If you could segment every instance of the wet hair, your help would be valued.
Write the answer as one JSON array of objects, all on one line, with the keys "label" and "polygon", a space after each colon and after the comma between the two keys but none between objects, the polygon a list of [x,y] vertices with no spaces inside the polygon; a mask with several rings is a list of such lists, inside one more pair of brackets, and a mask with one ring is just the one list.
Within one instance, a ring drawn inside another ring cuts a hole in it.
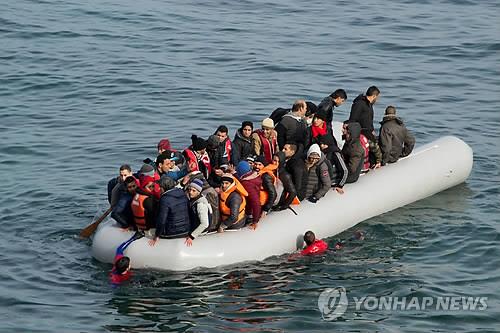
[{"label": "wet hair", "polygon": [[295,101],[292,107],[292,112],[296,112],[297,111],[305,106],[307,109],[307,105],[304,100],[299,100]]},{"label": "wet hair", "polygon": [[135,183],[136,181],[136,179],[132,176],[127,176],[129,177],[125,178],[124,183],[126,184]]},{"label": "wet hair", "polygon": [[216,130],[214,134],[216,134],[218,132],[224,133],[228,133],[228,129],[227,126],[223,125],[220,125]]},{"label": "wet hair", "polygon": [[125,272],[128,268],[130,264],[130,258],[126,256],[124,256],[119,259],[119,260],[116,261],[115,266],[116,273],[121,274]]},{"label": "wet hair", "polygon": [[335,99],[339,97],[345,100],[347,100],[347,95],[344,89],[337,89],[329,96],[333,99]]},{"label": "wet hair", "polygon": [[312,231],[308,231],[304,234],[304,238],[303,238],[307,246],[311,245],[315,240],[315,235]]},{"label": "wet hair", "polygon": [[294,153],[297,152],[298,147],[297,146],[295,143],[287,143],[285,144],[290,146],[290,151],[291,149]]},{"label": "wet hair", "polygon": [[130,166],[131,165],[125,164],[124,164],[120,166],[119,171],[123,171],[128,170],[126,171],[132,172],[132,170]]},{"label": "wet hair", "polygon": [[366,94],[366,96],[378,96],[380,94],[380,90],[375,86],[371,86],[367,89]]},{"label": "wet hair", "polygon": [[245,129],[243,128],[247,126],[251,127],[252,131],[254,127],[253,128],[253,123],[250,121],[243,121],[241,126],[241,130]]}]

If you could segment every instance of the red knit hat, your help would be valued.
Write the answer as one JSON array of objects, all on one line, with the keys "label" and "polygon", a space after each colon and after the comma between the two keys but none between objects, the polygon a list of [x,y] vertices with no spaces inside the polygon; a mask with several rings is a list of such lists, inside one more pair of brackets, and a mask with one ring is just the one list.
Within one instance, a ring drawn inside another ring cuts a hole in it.
[{"label": "red knit hat", "polygon": [[140,178],[140,188],[144,189],[146,185],[148,185],[150,183],[154,183],[155,181],[154,177],[146,175],[142,175]]},{"label": "red knit hat", "polygon": [[158,150],[162,149],[163,150],[169,150],[173,149],[171,147],[170,141],[167,139],[163,139],[161,140],[160,140],[157,146]]}]

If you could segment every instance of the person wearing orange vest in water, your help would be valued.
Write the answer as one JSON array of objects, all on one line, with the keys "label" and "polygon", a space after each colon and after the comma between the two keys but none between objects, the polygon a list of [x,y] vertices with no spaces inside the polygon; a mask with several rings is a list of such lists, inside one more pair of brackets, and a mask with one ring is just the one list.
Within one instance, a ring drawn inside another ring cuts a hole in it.
[{"label": "person wearing orange vest in water", "polygon": [[274,122],[271,118],[267,118],[262,121],[261,129],[256,129],[252,135],[253,139],[253,150],[256,156],[263,156],[267,162],[267,164],[271,164],[274,156],[278,149],[277,146],[277,133],[274,129]]},{"label": "person wearing orange vest in water", "polygon": [[238,180],[232,174],[223,174],[221,178],[221,189],[219,194],[220,198],[219,206],[221,215],[221,224],[218,232],[222,232],[226,229],[240,229],[245,225],[246,219],[245,211],[246,205],[246,198],[248,193]]},{"label": "person wearing orange vest in water", "polygon": [[131,208],[135,227],[139,230],[147,230],[155,227],[155,220],[158,208],[158,200],[153,193],[155,190],[155,181],[153,177],[145,175],[140,178],[140,187],[137,189],[135,194],[131,203]]},{"label": "person wearing orange vest in water", "polygon": [[304,235],[304,240],[306,244],[306,247],[301,251],[301,255],[310,255],[321,254],[327,251],[328,249],[328,244],[324,241],[320,239],[316,239],[315,234],[311,231],[307,231]]},{"label": "person wearing orange vest in water", "polygon": [[273,163],[268,164],[266,158],[261,155],[256,158],[254,163],[253,170],[257,172],[261,176],[262,184],[259,197],[262,210],[261,218],[265,217],[270,211],[276,199],[277,195],[275,186],[277,177],[276,172],[278,165]]},{"label": "person wearing orange vest in water", "polygon": [[247,191],[248,195],[246,199],[246,213],[248,217],[248,222],[251,228],[255,229],[261,217],[262,209],[260,202],[260,191],[262,184],[262,180],[258,173],[252,170],[252,169],[247,161],[240,161],[236,168],[236,172],[239,180],[241,184],[245,189]]}]

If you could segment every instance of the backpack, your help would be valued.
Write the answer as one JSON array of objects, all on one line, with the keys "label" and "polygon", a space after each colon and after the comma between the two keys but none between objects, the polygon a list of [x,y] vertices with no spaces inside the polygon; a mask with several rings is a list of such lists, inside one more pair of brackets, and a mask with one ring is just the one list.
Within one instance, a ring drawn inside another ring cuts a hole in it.
[{"label": "backpack", "polygon": [[270,118],[273,120],[275,125],[281,121],[284,115],[285,115],[291,111],[291,109],[278,108],[274,110],[269,117]]}]

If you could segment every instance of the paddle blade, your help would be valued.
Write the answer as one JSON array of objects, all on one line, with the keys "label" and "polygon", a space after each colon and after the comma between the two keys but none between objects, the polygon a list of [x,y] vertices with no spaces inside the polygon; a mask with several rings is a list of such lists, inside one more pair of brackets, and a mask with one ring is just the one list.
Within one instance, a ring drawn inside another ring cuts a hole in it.
[{"label": "paddle blade", "polygon": [[109,207],[107,211],[105,211],[101,217],[80,231],[80,238],[84,239],[90,237],[95,231],[100,223],[109,215],[112,210],[112,207]]}]

